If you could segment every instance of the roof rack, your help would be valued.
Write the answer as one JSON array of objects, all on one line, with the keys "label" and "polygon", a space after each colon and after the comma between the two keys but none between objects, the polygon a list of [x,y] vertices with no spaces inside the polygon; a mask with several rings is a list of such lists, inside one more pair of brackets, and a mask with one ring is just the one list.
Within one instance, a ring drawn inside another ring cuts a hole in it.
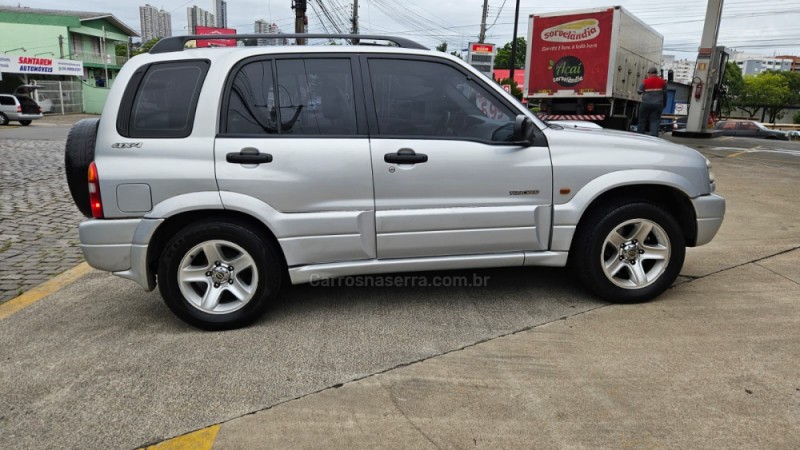
[{"label": "roof rack", "polygon": [[347,34],[234,34],[230,35],[192,35],[168,37],[164,38],[159,41],[151,48],[150,53],[164,53],[182,51],[184,50],[186,42],[194,40],[234,40],[257,39],[347,39],[359,41],[362,40],[377,40],[390,42],[401,48],[429,50],[428,48],[414,41],[404,38],[375,35]]}]

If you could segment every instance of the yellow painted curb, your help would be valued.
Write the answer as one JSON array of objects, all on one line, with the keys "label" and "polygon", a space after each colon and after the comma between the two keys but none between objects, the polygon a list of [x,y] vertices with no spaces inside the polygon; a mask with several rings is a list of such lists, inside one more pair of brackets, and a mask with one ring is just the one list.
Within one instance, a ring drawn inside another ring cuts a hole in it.
[{"label": "yellow painted curb", "polygon": [[90,266],[84,262],[44,283],[37,286],[19,296],[0,305],[0,320],[4,319],[40,300],[67,286],[87,274],[92,270]]},{"label": "yellow painted curb", "polygon": [[168,440],[152,446],[146,447],[146,450],[211,450],[221,425],[214,425],[209,427],[180,436]]}]

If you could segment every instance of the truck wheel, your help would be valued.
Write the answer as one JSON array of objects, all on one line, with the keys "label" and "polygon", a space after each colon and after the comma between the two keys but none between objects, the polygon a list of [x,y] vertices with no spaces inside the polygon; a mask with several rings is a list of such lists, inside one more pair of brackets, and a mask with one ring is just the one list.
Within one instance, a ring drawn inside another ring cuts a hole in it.
[{"label": "truck wheel", "polygon": [[0,113],[0,126],[7,125],[9,121],[7,117],[2,113]]},{"label": "truck wheel", "polygon": [[656,205],[644,201],[625,204],[617,204],[598,209],[582,221],[573,246],[573,265],[584,285],[601,298],[616,303],[630,303],[646,301],[659,295],[672,285],[682,268],[685,255],[685,240],[682,230],[674,218]]},{"label": "truck wheel", "polygon": [[75,204],[83,215],[88,218],[92,218],[92,213],[89,199],[88,182],[88,168],[94,158],[97,129],[99,122],[98,118],[82,119],[74,124],[69,133],[65,147],[65,173],[69,189]]},{"label": "truck wheel", "polygon": [[22,120],[20,121],[19,121],[22,126],[27,126],[31,124],[32,122],[32,120]]},{"label": "truck wheel", "polygon": [[161,294],[167,306],[182,320],[194,326],[208,330],[221,330],[237,328],[250,324],[264,313],[269,305],[277,296],[281,284],[283,268],[273,243],[252,231],[244,223],[209,220],[193,224],[178,232],[166,245],[159,260],[158,281]]}]

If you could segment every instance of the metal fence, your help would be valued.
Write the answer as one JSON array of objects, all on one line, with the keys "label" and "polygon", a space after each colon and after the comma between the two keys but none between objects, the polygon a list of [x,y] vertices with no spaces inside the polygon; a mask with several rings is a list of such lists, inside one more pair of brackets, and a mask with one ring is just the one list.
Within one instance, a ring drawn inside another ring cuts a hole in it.
[{"label": "metal fence", "polygon": [[38,102],[45,113],[60,114],[79,113],[83,113],[83,91],[81,81],[50,81],[36,80],[35,83],[41,87],[38,90]]}]

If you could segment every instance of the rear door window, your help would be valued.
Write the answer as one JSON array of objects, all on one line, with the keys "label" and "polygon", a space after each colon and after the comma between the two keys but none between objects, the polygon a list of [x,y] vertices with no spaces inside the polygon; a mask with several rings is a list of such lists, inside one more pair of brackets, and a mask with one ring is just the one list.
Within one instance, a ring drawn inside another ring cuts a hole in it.
[{"label": "rear door window", "polygon": [[300,135],[339,135],[349,136],[357,134],[357,128],[353,78],[350,59],[310,58],[308,59],[285,59],[277,60],[277,75],[281,124],[281,133]]},{"label": "rear door window", "polygon": [[246,63],[236,73],[230,84],[227,108],[223,116],[224,133],[235,135],[241,134],[248,135],[335,136],[354,136],[359,134],[354,91],[354,82],[351,58],[322,58],[308,57],[303,59],[281,58],[274,60],[258,60]]},{"label": "rear door window", "polygon": [[192,130],[198,98],[209,65],[208,61],[179,61],[181,62],[158,63],[151,65],[141,79],[132,102],[131,111],[126,128],[122,134],[128,137],[147,138],[181,138],[189,136]]}]

